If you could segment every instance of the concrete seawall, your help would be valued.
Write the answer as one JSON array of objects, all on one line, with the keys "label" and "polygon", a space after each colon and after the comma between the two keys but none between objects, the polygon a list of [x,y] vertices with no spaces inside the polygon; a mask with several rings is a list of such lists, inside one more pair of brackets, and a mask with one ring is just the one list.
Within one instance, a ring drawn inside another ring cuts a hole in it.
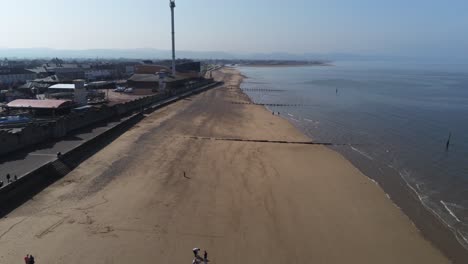
[{"label": "concrete seawall", "polygon": [[[150,104],[152,100],[148,100],[145,108],[141,107],[141,111],[125,119],[112,128],[94,137],[64,154],[58,159],[47,163],[28,173],[22,176],[16,181],[0,189],[0,217],[4,216],[28,200],[54,182],[67,174],[85,160],[110,143],[126,131],[130,127],[137,123],[145,117],[143,113],[148,113],[190,96],[208,90],[220,84],[218,83],[213,83],[206,86],[199,88]],[[131,107],[140,107],[134,105]]]}]

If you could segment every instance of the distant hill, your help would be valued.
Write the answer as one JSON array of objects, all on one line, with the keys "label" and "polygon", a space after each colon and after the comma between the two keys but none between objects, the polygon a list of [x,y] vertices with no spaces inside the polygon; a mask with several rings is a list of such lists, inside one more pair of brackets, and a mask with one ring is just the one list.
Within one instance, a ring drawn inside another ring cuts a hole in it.
[{"label": "distant hill", "polygon": [[[101,58],[105,59],[114,58],[137,59],[169,59],[171,56],[171,51],[167,50],[151,49],[98,49],[76,50],[69,50],[40,48],[19,49],[7,48],[0,48],[0,58],[26,58],[30,59],[35,58],[53,58],[57,57],[62,58],[75,58],[79,59],[84,58]],[[177,51],[177,58],[212,59],[222,58],[225,59],[235,59],[236,57],[231,54],[223,52],[211,52],[189,51]]]},{"label": "distant hill", "polygon": [[[15,58],[22,59],[45,58],[73,58],[80,59],[89,58],[112,59],[171,59],[171,50],[164,50],[148,48],[134,49],[98,49],[76,50],[53,49],[45,48],[28,48],[24,49],[6,48],[0,48],[0,58]],[[379,55],[365,55],[341,53],[329,53],[325,54],[317,53],[309,53],[299,54],[283,52],[267,53],[233,53],[217,51],[189,51],[179,50],[177,53],[177,58],[201,59],[256,60],[294,60],[299,61],[304,60],[308,61],[313,60],[332,61],[355,60],[401,60],[410,59],[407,57],[403,57]]]}]

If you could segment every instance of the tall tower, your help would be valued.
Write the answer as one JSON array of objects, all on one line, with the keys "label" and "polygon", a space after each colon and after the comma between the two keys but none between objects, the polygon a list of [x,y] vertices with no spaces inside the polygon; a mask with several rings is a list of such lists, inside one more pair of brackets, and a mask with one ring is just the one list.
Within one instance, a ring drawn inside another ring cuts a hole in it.
[{"label": "tall tower", "polygon": [[171,15],[172,23],[172,75],[175,76],[176,74],[176,68],[175,63],[176,65],[175,58],[175,34],[174,15],[174,8],[176,7],[175,2],[175,0],[170,0]]}]

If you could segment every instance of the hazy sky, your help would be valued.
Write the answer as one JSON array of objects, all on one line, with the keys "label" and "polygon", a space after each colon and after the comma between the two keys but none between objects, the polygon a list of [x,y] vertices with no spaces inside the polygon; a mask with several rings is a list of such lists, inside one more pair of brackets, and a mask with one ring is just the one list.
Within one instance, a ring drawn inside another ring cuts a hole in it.
[{"label": "hazy sky", "polygon": [[[299,53],[307,52],[320,53],[334,52],[371,53],[398,55],[419,55],[468,53],[468,0],[462,0],[259,0],[176,0],[177,49],[203,51],[270,52],[277,51]],[[0,48],[15,48],[44,47],[66,49],[114,48],[147,48],[170,49],[170,9],[167,0],[0,0]]]}]

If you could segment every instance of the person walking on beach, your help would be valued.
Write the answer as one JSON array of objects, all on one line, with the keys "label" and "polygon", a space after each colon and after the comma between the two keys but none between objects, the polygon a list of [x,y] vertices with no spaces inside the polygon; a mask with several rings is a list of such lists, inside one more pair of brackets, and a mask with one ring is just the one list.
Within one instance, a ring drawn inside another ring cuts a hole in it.
[{"label": "person walking on beach", "polygon": [[198,252],[201,250],[198,248],[193,248],[194,257],[198,259],[199,257]]},{"label": "person walking on beach", "polygon": [[31,254],[29,257],[29,263],[27,264],[35,264],[35,260],[33,256]]},{"label": "person walking on beach", "polygon": [[203,259],[205,264],[208,262],[208,254],[206,250],[204,252],[204,258]]},{"label": "person walking on beach", "polygon": [[25,264],[29,264],[29,254],[27,254],[24,258]]},{"label": "person walking on beach", "polygon": [[8,174],[6,175],[7,183],[10,183],[11,182],[11,178],[10,174]]}]

